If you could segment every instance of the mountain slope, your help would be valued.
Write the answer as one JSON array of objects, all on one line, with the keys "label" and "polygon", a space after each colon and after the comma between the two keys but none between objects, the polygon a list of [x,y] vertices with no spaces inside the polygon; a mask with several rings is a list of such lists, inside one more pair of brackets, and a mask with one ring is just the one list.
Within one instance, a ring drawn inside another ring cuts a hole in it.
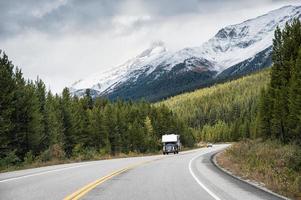
[{"label": "mountain slope", "polygon": [[[270,80],[270,69],[266,69],[261,71],[235,80],[205,88],[181,94],[156,103],[155,105],[165,105],[170,109],[186,123],[191,127],[197,129],[196,134],[197,138],[201,138],[206,141],[209,138],[203,138],[207,136],[213,141],[232,141],[244,137],[255,136],[254,124],[256,120],[254,116],[257,108],[259,97],[263,88],[267,87]],[[216,126],[222,125],[220,123],[224,126],[219,129]],[[224,132],[220,134],[219,130],[224,130]],[[244,134],[250,134],[247,136]]]},{"label": "mountain slope", "polygon": [[243,61],[228,68],[221,72],[218,76],[219,79],[225,79],[229,77],[235,77],[243,75],[245,75],[252,72],[257,71],[265,67],[271,66],[272,62],[271,54],[272,52],[272,47],[268,47],[268,48],[256,54],[255,56]]},{"label": "mountain slope", "polygon": [[186,91],[209,85],[219,81],[239,76],[270,66],[271,62],[271,48],[274,31],[277,26],[283,28],[286,22],[290,22],[295,18],[300,18],[301,14],[301,6],[286,6],[253,19],[248,20],[239,24],[228,26],[222,29],[212,38],[200,46],[190,48],[186,48],[175,52],[171,52],[167,50],[162,42],[157,42],[151,45],[151,47],[118,67],[104,73],[96,73],[91,76],[76,82],[70,88],[74,95],[82,95],[85,88],[90,88],[95,96],[106,96],[112,99],[120,98],[129,99],[135,99],[144,98],[148,100],[154,101]]}]

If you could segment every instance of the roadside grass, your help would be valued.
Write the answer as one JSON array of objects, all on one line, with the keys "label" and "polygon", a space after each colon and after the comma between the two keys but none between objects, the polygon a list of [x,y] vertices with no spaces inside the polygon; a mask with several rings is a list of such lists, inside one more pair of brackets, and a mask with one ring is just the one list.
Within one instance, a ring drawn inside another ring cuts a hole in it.
[{"label": "roadside grass", "polygon": [[[161,155],[162,151],[153,152],[141,153],[135,152],[123,153],[119,153],[114,155],[108,154],[103,153],[105,152],[90,151],[82,153],[81,153],[68,159],[64,157],[58,157],[60,156],[52,157],[46,160],[40,156],[35,157],[29,156],[31,155],[27,156],[30,157],[23,162],[20,162],[14,165],[0,165],[0,173],[8,172],[12,171],[28,169],[42,167],[56,165],[61,164],[78,163],[76,162],[91,161],[104,160],[122,158],[137,157],[144,156]],[[198,144],[193,147],[182,147],[181,152],[205,147],[205,145]]]},{"label": "roadside grass", "polygon": [[102,155],[98,153],[90,154],[87,155],[83,154],[77,155],[76,157],[68,158],[70,159],[65,158],[57,159],[59,158],[54,158],[50,160],[46,161],[42,161],[40,157],[38,157],[34,158],[31,162],[21,162],[15,165],[6,165],[0,167],[0,173],[8,172],[12,171],[28,169],[42,167],[56,165],[61,164],[78,163],[76,162],[91,161],[104,160],[122,158],[135,157],[144,156],[157,155],[161,153],[162,152],[145,153],[129,152],[128,154],[122,153],[120,153],[115,155],[105,154],[107,155]]},{"label": "roadside grass", "polygon": [[291,144],[285,145],[277,141],[271,140],[265,141],[259,140],[247,140],[236,143],[222,153],[217,156],[217,161],[219,165],[236,175],[246,179],[252,180],[275,192],[291,198],[301,200],[301,150],[299,146]]}]

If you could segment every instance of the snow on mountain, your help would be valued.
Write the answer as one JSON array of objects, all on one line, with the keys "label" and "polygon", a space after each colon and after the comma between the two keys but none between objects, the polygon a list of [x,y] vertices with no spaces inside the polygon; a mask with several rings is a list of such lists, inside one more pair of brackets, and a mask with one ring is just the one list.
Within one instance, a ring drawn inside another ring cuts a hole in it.
[{"label": "snow on mountain", "polygon": [[300,6],[288,6],[275,10],[274,10],[266,14],[253,19],[248,20],[242,23],[228,26],[222,29],[211,39],[200,47],[195,49],[201,55],[208,60],[212,60],[218,63],[217,70],[222,71],[242,61],[254,56],[259,52],[271,46],[275,28],[278,26],[283,29],[286,22],[290,21],[295,18],[300,18],[301,8]]},{"label": "snow on mountain", "polygon": [[221,29],[214,37],[200,46],[189,48],[185,48],[176,52],[171,52],[167,50],[162,42],[156,42],[152,44],[150,48],[119,66],[106,72],[96,73],[82,80],[75,82],[70,88],[75,95],[77,91],[82,91],[87,88],[95,90],[98,94],[105,93],[107,94],[113,91],[121,85],[128,82],[132,84],[140,77],[152,77],[157,80],[164,73],[174,71],[174,67],[182,63],[186,66],[184,71],[194,71],[199,73],[203,71],[213,71],[220,73],[229,68],[245,61],[244,66],[247,66],[246,61],[251,60],[258,54],[271,47],[275,29],[278,25],[282,29],[287,21],[288,23],[295,18],[300,18],[301,14],[301,6],[286,6],[253,19],[248,20],[239,24],[231,25]]},{"label": "snow on mountain", "polygon": [[[144,51],[140,54],[134,58],[129,60],[123,64],[117,67],[104,72],[96,73],[90,76],[76,82],[70,87],[72,93],[78,90],[87,89],[89,88],[101,92],[106,91],[109,89],[113,89],[115,85],[127,79],[127,78],[131,72],[138,69],[142,66],[150,65],[151,62],[154,67],[156,64],[156,60],[159,60],[164,54],[167,50],[165,47],[163,42],[159,41],[153,43],[150,48]],[[146,73],[150,73],[155,69],[151,69]]]}]

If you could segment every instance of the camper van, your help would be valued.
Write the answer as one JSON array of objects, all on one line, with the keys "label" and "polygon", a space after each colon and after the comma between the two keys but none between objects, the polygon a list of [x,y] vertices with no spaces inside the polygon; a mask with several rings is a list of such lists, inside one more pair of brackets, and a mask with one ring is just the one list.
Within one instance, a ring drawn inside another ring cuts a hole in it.
[{"label": "camper van", "polygon": [[164,155],[167,154],[171,153],[178,154],[179,151],[181,146],[180,140],[180,136],[178,135],[173,134],[169,134],[167,135],[162,135],[163,152]]}]

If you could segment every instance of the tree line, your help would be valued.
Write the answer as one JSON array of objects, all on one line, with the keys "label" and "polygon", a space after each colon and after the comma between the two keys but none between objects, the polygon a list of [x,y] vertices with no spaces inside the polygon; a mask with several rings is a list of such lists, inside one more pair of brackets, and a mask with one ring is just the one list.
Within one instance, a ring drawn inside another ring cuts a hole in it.
[{"label": "tree line", "polygon": [[80,98],[72,96],[67,88],[59,95],[46,90],[45,84],[39,78],[35,81],[25,80],[20,69],[16,68],[5,53],[1,53],[0,62],[0,166],[4,166],[20,163],[37,159],[43,161],[48,161],[54,159],[76,158],[89,159],[96,154],[106,155],[107,154],[113,155],[121,153],[137,152],[140,153],[153,152],[161,149],[161,136],[164,134],[177,134],[181,135],[181,140],[184,146],[194,146],[194,141],[192,131],[180,118],[164,105],[160,106],[154,106],[147,102],[142,100],[137,102],[117,100],[113,102],[103,98],[92,98],[89,90],[86,90],[84,97]]}]

